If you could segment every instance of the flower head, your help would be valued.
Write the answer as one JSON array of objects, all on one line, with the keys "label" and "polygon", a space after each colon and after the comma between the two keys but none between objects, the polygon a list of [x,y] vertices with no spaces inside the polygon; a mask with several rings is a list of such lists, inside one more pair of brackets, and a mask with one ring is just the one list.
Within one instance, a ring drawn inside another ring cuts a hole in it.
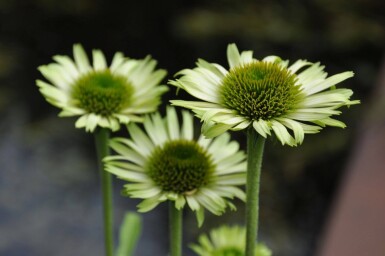
[{"label": "flower head", "polygon": [[266,138],[273,131],[282,144],[294,145],[301,144],[306,133],[316,133],[325,126],[345,127],[344,123],[330,117],[339,114],[338,107],[360,103],[357,101],[349,101],[353,93],[351,89],[336,89],[335,85],[353,76],[353,72],[344,72],[330,77],[323,71],[324,67],[317,63],[313,63],[303,60],[298,60],[292,65],[276,56],[269,56],[261,60],[254,59],[251,51],[239,52],[235,44],[230,44],[227,49],[227,58],[231,69],[227,70],[219,64],[211,63],[199,59],[194,69],[185,69],[179,72],[180,78],[169,83],[185,90],[192,95],[203,101],[194,101],[172,100],[172,104],[191,109],[205,122],[201,130],[208,137],[214,137],[228,130],[241,130],[251,126],[262,136]]},{"label": "flower head", "polygon": [[167,90],[167,86],[158,86],[159,82],[166,76],[166,70],[154,70],[157,62],[148,56],[141,60],[129,59],[119,52],[114,55],[111,65],[108,67],[103,53],[99,50],[92,50],[93,61],[92,66],[81,44],[74,44],[73,49],[74,60],[67,56],[56,55],[52,58],[57,62],[46,65],[40,66],[39,70],[49,83],[40,80],[36,82],[46,100],[55,106],[62,109],[59,116],[81,116],[74,125],[78,128],[85,127],[86,131],[93,132],[97,126],[109,128],[114,131],[118,130],[121,123],[126,124],[132,121],[141,121],[143,117],[139,115],[156,111],[160,101],[160,96]]},{"label": "flower head", "polygon": [[227,206],[234,208],[233,204],[227,199],[236,197],[245,201],[245,193],[236,186],[245,184],[245,173],[246,167],[245,156],[242,151],[238,151],[239,147],[238,143],[230,140],[230,135],[225,133],[214,139],[207,139],[201,136],[195,141],[193,137],[193,116],[186,111],[182,111],[183,123],[180,128],[175,108],[169,107],[167,111],[167,115],[163,120],[158,112],[145,118],[144,123],[145,132],[133,123],[128,125],[128,130],[132,139],[115,138],[110,141],[111,148],[119,154],[105,158],[106,170],[129,182],[124,187],[125,194],[133,198],[140,198],[144,199],[138,206],[140,212],[145,212],[152,209],[162,202],[168,200],[175,201],[175,208],[180,209],[187,205],[197,213],[198,221],[201,225],[203,218],[203,212],[204,208],[216,215],[222,214]]},{"label": "flower head", "polygon": [[[214,229],[210,231],[209,235],[203,234],[198,238],[199,244],[194,244],[190,246],[197,255],[202,256],[241,256],[245,255],[245,247],[246,231],[245,227],[235,226],[230,227],[225,225],[218,228]],[[260,243],[255,246],[255,256],[271,256],[272,254],[271,250],[267,248],[264,244]]]}]

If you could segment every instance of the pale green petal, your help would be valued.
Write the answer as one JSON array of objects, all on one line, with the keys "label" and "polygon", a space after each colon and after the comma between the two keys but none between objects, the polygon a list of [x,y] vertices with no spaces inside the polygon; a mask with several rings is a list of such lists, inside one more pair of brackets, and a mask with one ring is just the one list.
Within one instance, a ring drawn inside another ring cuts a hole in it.
[{"label": "pale green petal", "polygon": [[246,178],[245,173],[236,173],[234,174],[230,174],[225,176],[221,176],[217,178],[216,182],[220,185],[241,185],[245,184]]},{"label": "pale green petal", "polygon": [[243,51],[240,56],[240,62],[241,64],[245,64],[249,63],[253,61],[253,51]]},{"label": "pale green petal", "polygon": [[[120,74],[120,75],[124,76],[128,76],[133,69],[138,65],[138,61],[136,60],[127,60],[120,65],[115,68],[114,69],[114,73]],[[132,80],[131,78],[130,80]],[[134,83],[133,85],[135,85]]]},{"label": "pale green petal", "polygon": [[115,53],[110,66],[110,70],[111,70],[113,74],[117,68],[122,64],[124,63],[125,59],[123,53],[119,52],[117,52]]},{"label": "pale green petal", "polygon": [[230,68],[231,69],[239,65],[240,65],[241,61],[239,52],[237,46],[234,44],[229,44],[227,48],[227,57]]},{"label": "pale green petal", "polygon": [[298,60],[287,69],[289,70],[293,73],[295,73],[299,70],[304,67],[312,64],[312,63],[305,60]]},{"label": "pale green petal", "polygon": [[198,59],[198,62],[196,63],[198,67],[204,68],[211,71],[213,73],[218,77],[222,79],[227,73],[226,69],[225,69],[221,66],[217,64],[208,63],[208,62],[202,59]]},{"label": "pale green petal", "polygon": [[66,56],[57,55],[53,57],[54,60],[63,66],[70,75],[73,78],[77,78],[79,75],[79,71],[78,71],[76,66],[74,62],[67,56]]},{"label": "pale green petal", "polygon": [[219,162],[216,162],[217,166],[218,165],[216,170],[215,173],[215,174],[220,175],[226,175],[232,173],[241,173],[246,171],[247,164],[244,162],[245,158],[243,155],[242,160],[243,162],[236,164],[238,163],[229,163],[227,164],[223,163],[226,159],[234,156],[234,155],[226,158]]},{"label": "pale green petal", "polygon": [[234,196],[238,198],[243,201],[246,201],[246,195],[244,191],[239,188],[230,186],[219,186],[215,188],[215,192],[219,194],[224,197],[233,198]]},{"label": "pale green petal", "polygon": [[142,90],[140,89],[150,90],[156,85],[160,83],[165,76],[167,75],[167,71],[165,70],[157,70],[147,77],[143,82],[143,86],[137,89]]},{"label": "pale green petal", "polygon": [[78,69],[81,73],[85,73],[91,70],[91,66],[90,66],[88,58],[83,48],[80,44],[75,44],[73,47],[73,51],[75,62],[78,68]]},{"label": "pale green petal", "polygon": [[297,76],[298,80],[299,83],[304,85],[305,88],[310,87],[314,84],[319,82],[325,80],[327,73],[323,71],[324,67],[325,66],[321,66],[319,62],[317,62],[298,74]]},{"label": "pale green petal", "polygon": [[48,80],[54,85],[65,91],[68,91],[69,86],[65,79],[64,79],[62,75],[57,69],[53,68],[55,66],[49,65],[44,65],[46,66],[41,66],[37,69],[43,74],[43,76]]},{"label": "pale green petal", "polygon": [[110,124],[109,128],[113,131],[115,131],[119,130],[120,126],[120,125],[117,119],[116,118],[108,117],[108,120]]},{"label": "pale green petal", "polygon": [[343,128],[347,127],[346,126],[343,122],[330,118],[327,118],[319,120],[315,121],[312,121],[315,123],[323,127],[327,125],[330,126],[338,127]]},{"label": "pale green petal", "polygon": [[175,207],[179,210],[181,210],[184,206],[186,203],[186,201],[183,195],[179,195],[175,201]]},{"label": "pale green petal", "polygon": [[195,109],[196,108],[217,108],[221,106],[219,105],[214,103],[197,101],[193,101],[175,100],[170,100],[171,104],[177,106],[178,106]]},{"label": "pale green petal", "polygon": [[[214,90],[214,84],[211,84],[201,78],[196,81],[191,81],[187,78],[183,78],[173,81],[169,81],[169,84],[182,88],[190,94],[199,99],[204,100],[210,102],[218,102],[218,98],[217,95]],[[204,87],[209,89],[205,91],[203,90],[205,89],[200,86],[202,83],[206,83],[208,86]]]},{"label": "pale green petal", "polygon": [[296,144],[294,139],[289,133],[285,127],[281,123],[274,120],[271,121],[272,125],[272,129],[273,129],[275,134],[279,140],[280,142],[281,140],[282,145],[284,145],[286,144],[290,146],[295,146]]},{"label": "pale green petal", "polygon": [[160,188],[156,187],[151,187],[147,189],[142,189],[134,191],[135,190],[130,190],[131,199],[132,198],[139,198],[146,199],[155,197],[159,195],[162,191]]},{"label": "pale green petal", "polygon": [[164,122],[161,118],[160,114],[159,113],[155,113],[151,117],[146,117],[146,119],[144,122],[144,126],[148,135],[149,135],[155,145],[161,145],[169,139],[166,128]]},{"label": "pale green petal", "polygon": [[209,145],[212,141],[212,139],[210,139],[206,138],[203,134],[201,134],[198,139],[197,141],[199,145],[203,146],[202,147],[207,149]]},{"label": "pale green petal", "polygon": [[111,148],[119,154],[123,156],[128,160],[139,165],[143,165],[146,161],[143,155],[136,151],[131,149],[125,141],[125,139],[121,138],[114,138],[109,141],[109,144]]},{"label": "pale green petal", "polygon": [[231,130],[236,131],[245,129],[250,126],[250,124],[253,122],[249,120],[245,120],[240,123],[231,128]]},{"label": "pale green petal", "polygon": [[354,73],[349,71],[347,72],[346,72],[334,75],[328,78],[323,82],[312,87],[308,88],[306,88],[306,93],[308,93],[310,95],[324,90],[329,88],[334,85],[354,76]]},{"label": "pale green petal", "polygon": [[61,117],[67,117],[71,116],[82,115],[86,113],[83,109],[75,108],[77,107],[65,106],[59,106],[63,108],[63,109],[59,114],[58,116]]},{"label": "pale green petal", "polygon": [[86,126],[86,123],[88,119],[88,115],[84,115],[80,117],[80,119],[79,117],[75,123],[75,127],[77,128],[81,128]]},{"label": "pale green petal", "polygon": [[40,92],[47,98],[50,99],[51,102],[55,102],[55,105],[61,107],[62,107],[64,103],[68,101],[68,97],[66,93],[65,93],[59,89],[51,85],[40,80],[37,80],[36,83],[40,88]]},{"label": "pale green petal", "polygon": [[148,180],[148,178],[146,174],[138,172],[131,171],[127,171],[126,169],[121,168],[111,165],[106,165],[105,170],[117,176],[121,179],[127,180],[133,182],[144,182]]},{"label": "pale green petal", "polygon": [[150,154],[154,147],[154,145],[148,137],[136,124],[133,123],[128,126],[127,127],[132,139],[136,145],[141,148],[141,152],[145,152],[144,156],[146,156]]},{"label": "pale green petal", "polygon": [[86,116],[88,117],[87,119],[85,127],[86,131],[91,132],[93,132],[95,129],[100,119],[100,116],[93,113],[91,113]]},{"label": "pale green petal", "polygon": [[268,123],[265,121],[261,119],[257,121],[255,121],[253,122],[253,126],[256,131],[262,136],[266,138],[267,135],[271,135],[270,129],[271,129]]},{"label": "pale green petal", "polygon": [[180,137],[179,132],[180,132],[179,128],[179,124],[177,115],[175,109],[171,107],[168,107],[167,110],[167,125],[169,138],[174,139],[179,139]]},{"label": "pale green petal", "polygon": [[221,124],[214,124],[207,122],[205,122],[202,127],[202,133],[208,138],[212,138],[224,133],[233,127],[233,125]]},{"label": "pale green petal", "polygon": [[273,56],[268,56],[263,59],[262,61],[266,62],[275,63],[279,63],[283,60],[278,56],[274,56],[272,55]]},{"label": "pale green petal", "polygon": [[[245,160],[245,154],[241,151],[239,151],[231,155],[226,158],[221,160],[220,162],[216,162],[217,166],[218,164],[217,171],[218,173],[223,175],[224,174],[235,172],[239,171],[238,165],[236,165],[240,162]],[[241,162],[243,163],[239,164],[241,168],[245,163],[246,162]]]},{"label": "pale green petal", "polygon": [[300,123],[296,121],[290,119],[284,118],[277,118],[276,120],[280,122],[287,127],[293,130],[296,143],[300,144],[303,142],[304,138],[304,131]]},{"label": "pale green petal", "polygon": [[198,228],[200,228],[202,225],[204,221],[204,209],[205,208],[201,207],[196,211],[196,216],[198,224]]},{"label": "pale green petal", "polygon": [[190,113],[186,111],[182,111],[183,121],[181,132],[181,138],[183,138],[187,140],[193,140],[194,131],[193,126],[193,117]]},{"label": "pale green petal", "polygon": [[93,59],[93,64],[94,70],[98,71],[101,70],[105,70],[107,67],[107,65],[105,57],[101,50],[94,50],[92,51]]},{"label": "pale green petal", "polygon": [[150,198],[149,198],[142,201],[137,207],[139,212],[147,212],[151,210],[157,206],[160,203],[166,199],[161,200],[163,199],[159,196],[156,197]]},{"label": "pale green petal", "polygon": [[113,161],[115,160],[119,160],[119,158],[114,158],[106,157],[103,161],[109,164],[109,165],[119,167],[130,171],[143,172],[145,171],[143,167],[143,166],[131,163],[124,161],[125,162],[119,161]]},{"label": "pale green petal", "polygon": [[200,205],[199,204],[195,198],[194,196],[188,196],[187,194],[186,199],[187,203],[191,209],[191,210],[196,211],[200,209]]}]

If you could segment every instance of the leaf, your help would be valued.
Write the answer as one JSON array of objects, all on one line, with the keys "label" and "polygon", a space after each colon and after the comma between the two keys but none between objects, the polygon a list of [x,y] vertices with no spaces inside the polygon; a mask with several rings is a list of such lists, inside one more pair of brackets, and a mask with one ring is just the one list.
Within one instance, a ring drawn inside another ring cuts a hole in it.
[{"label": "leaf", "polygon": [[122,224],[120,228],[119,245],[117,251],[116,256],[133,256],[139,238],[141,234],[142,228],[142,219],[140,215],[133,212],[129,212],[125,214]]}]

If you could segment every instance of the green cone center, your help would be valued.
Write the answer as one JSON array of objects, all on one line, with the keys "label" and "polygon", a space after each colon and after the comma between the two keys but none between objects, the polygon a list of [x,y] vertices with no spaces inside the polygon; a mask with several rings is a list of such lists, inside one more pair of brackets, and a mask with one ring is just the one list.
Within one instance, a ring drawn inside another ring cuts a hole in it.
[{"label": "green cone center", "polygon": [[206,150],[194,141],[180,140],[176,140],[165,143],[162,147],[156,147],[150,157],[147,165],[145,168],[151,178],[163,191],[174,192],[180,194],[192,192],[208,183],[210,177],[214,169],[214,166],[210,157]]},{"label": "green cone center", "polygon": [[91,72],[79,78],[74,84],[72,92],[72,96],[78,107],[84,109],[88,112],[106,116],[116,113],[129,105],[133,91],[133,87],[129,81],[123,76],[113,74],[108,70],[100,71]]},{"label": "green cone center", "polygon": [[296,75],[292,74],[286,69],[281,67],[277,64],[268,62],[258,61],[236,67],[232,69],[223,80],[219,90],[221,102],[225,107],[235,110],[239,115],[247,117],[252,120],[257,120],[261,119],[266,120],[281,116],[294,107],[300,96],[300,87],[296,85]]},{"label": "green cone center", "polygon": [[224,248],[213,252],[212,256],[244,256],[244,252],[241,250],[237,248],[233,247],[227,247],[229,248]]}]

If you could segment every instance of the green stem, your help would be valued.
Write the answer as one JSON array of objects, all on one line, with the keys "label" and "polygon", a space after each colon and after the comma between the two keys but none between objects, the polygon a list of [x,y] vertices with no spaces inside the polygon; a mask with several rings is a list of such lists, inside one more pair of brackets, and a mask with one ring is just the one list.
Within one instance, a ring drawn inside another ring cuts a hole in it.
[{"label": "green stem", "polygon": [[262,160],[263,153],[264,147],[265,139],[256,132],[253,127],[249,127],[247,135],[247,171],[246,194],[246,249],[245,256],[254,256],[255,252],[255,247],[257,240],[258,230],[259,200],[260,180]]},{"label": "green stem", "polygon": [[100,128],[95,131],[95,140],[98,160],[98,164],[100,173],[103,204],[104,231],[105,239],[105,246],[106,256],[113,256],[114,243],[113,230],[113,198],[112,175],[104,170],[103,158],[109,155],[108,141],[109,137],[109,130],[104,128]]},{"label": "green stem", "polygon": [[175,206],[175,202],[171,201],[169,203],[169,212],[170,234],[170,256],[181,256],[182,254],[182,210],[178,210]]}]

